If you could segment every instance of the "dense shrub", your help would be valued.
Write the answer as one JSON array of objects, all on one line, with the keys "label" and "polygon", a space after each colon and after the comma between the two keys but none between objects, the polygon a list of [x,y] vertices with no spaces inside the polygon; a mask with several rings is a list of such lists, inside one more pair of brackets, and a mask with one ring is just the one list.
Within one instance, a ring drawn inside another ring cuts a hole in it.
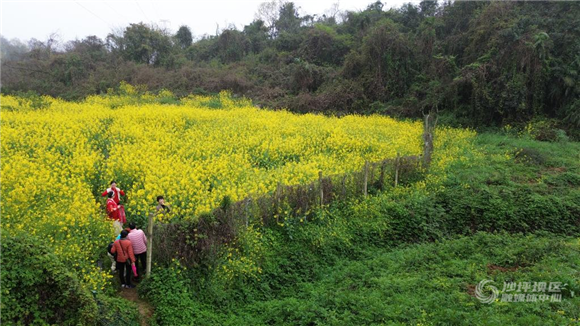
[{"label": "dense shrub", "polygon": [[95,325],[102,326],[135,326],[142,325],[141,320],[142,316],[139,315],[138,307],[133,303],[119,297],[102,295],[94,295],[95,301],[97,302],[98,310],[97,319]]},{"label": "dense shrub", "polygon": [[158,268],[154,270],[151,277],[147,279],[139,285],[139,291],[155,303],[156,309],[155,314],[156,322],[160,325],[190,325],[194,317],[196,304],[192,297],[191,291],[186,284],[188,282],[182,278],[186,273],[180,274],[185,271],[179,264],[175,263],[165,268]]},{"label": "dense shrub", "polygon": [[96,324],[98,308],[90,292],[79,281],[72,270],[75,266],[65,265],[52,253],[47,250],[47,246],[38,238],[23,233],[18,236],[9,235],[5,232],[2,232],[1,278],[2,282],[2,323],[22,325],[33,324],[86,325],[92,325]]}]

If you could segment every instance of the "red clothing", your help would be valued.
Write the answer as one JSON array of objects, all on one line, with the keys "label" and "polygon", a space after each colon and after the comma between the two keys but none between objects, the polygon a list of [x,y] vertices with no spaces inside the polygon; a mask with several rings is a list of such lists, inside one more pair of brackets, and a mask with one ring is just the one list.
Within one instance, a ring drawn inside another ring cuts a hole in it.
[{"label": "red clothing", "polygon": [[125,239],[121,239],[115,241],[111,250],[113,254],[117,253],[116,260],[118,262],[123,263],[127,261],[127,258],[130,258],[133,264],[136,260],[134,254],[133,248],[130,240]]},{"label": "red clothing", "polygon": [[109,198],[107,201],[107,210],[109,218],[115,220],[119,220],[119,217],[118,212],[119,214],[118,206],[113,199]]},{"label": "red clothing", "polygon": [[118,204],[120,203],[120,195],[125,196],[125,193],[119,188],[115,187],[113,188],[107,188],[102,194],[103,197],[107,196],[108,193],[112,191],[113,193],[114,191],[113,199],[117,205]]},{"label": "red clothing", "polygon": [[126,223],[126,216],[125,212],[124,207],[123,205],[118,205],[118,211],[117,209],[119,221],[122,224]]}]

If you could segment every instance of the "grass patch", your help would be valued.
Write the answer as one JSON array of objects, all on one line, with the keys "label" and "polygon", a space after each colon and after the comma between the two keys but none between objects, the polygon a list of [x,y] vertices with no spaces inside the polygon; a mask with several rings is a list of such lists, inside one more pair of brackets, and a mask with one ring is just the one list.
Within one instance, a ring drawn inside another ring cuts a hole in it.
[{"label": "grass patch", "polygon": [[[438,176],[438,183],[424,187],[413,186],[390,189],[367,199],[333,205],[310,221],[287,220],[282,227],[253,229],[232,246],[233,257],[224,254],[222,264],[209,268],[186,269],[180,266],[158,270],[165,280],[175,278],[181,290],[179,309],[174,309],[160,293],[166,293],[166,281],[149,281],[143,289],[153,303],[164,308],[156,310],[156,319],[164,322],[169,314],[183,323],[206,325],[236,325],[243,324],[266,325],[506,325],[564,325],[580,323],[580,249],[580,191],[577,180],[580,169],[580,143],[548,143],[496,134],[482,134],[476,138],[472,154],[467,152],[464,160],[457,160]],[[564,285],[561,302],[501,302],[504,282],[560,282]],[[482,304],[474,295],[479,281],[490,279],[500,292],[497,303]],[[224,282],[222,268],[234,273],[234,277]],[[250,267],[260,271],[253,275],[243,274]]]}]

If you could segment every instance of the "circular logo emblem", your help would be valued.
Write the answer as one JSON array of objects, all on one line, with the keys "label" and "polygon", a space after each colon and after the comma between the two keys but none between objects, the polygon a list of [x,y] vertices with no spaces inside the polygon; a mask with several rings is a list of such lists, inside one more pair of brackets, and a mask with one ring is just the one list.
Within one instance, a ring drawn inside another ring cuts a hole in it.
[{"label": "circular logo emblem", "polygon": [[481,301],[482,303],[486,303],[488,304],[494,302],[495,300],[498,296],[498,290],[495,286],[487,284],[492,283],[494,282],[491,280],[483,280],[476,286],[475,291],[475,297]]}]

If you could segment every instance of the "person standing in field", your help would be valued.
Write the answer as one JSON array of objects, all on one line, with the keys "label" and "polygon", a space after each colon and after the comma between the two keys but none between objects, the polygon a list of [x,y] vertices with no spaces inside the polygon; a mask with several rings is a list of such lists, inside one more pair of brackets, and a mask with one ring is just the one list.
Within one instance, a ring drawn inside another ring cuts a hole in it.
[{"label": "person standing in field", "polygon": [[115,230],[115,233],[123,231],[122,230],[122,226],[120,222],[119,221],[119,209],[118,204],[114,201],[113,196],[114,198],[114,192],[111,191],[108,193],[108,197],[106,207],[108,215],[108,216],[112,221],[113,219],[113,226]]},{"label": "person standing in field", "polygon": [[[107,254],[111,261],[111,270],[114,274],[116,271],[116,256],[112,254],[111,250],[113,246],[114,242],[114,241],[110,243],[107,248]],[[119,233],[115,240],[115,241],[120,239],[121,237],[121,233]],[[128,228],[124,229],[128,232],[130,232],[130,229]]]},{"label": "person standing in field", "polygon": [[125,213],[123,205],[120,205],[120,200],[121,196],[125,196],[125,195],[124,191],[117,187],[116,181],[112,180],[110,184],[110,187],[105,190],[106,191],[102,193],[102,196],[108,196],[109,192],[113,192],[113,201],[117,204],[118,208],[117,215],[117,219],[120,225],[121,229],[123,225],[126,221]]},{"label": "person standing in field", "polygon": [[111,250],[112,254],[116,254],[116,268],[119,274],[120,279],[122,288],[132,288],[136,287],[131,283],[131,270],[133,265],[135,265],[135,258],[131,241],[127,237],[129,233],[124,229],[121,233],[121,238],[115,241]]},{"label": "person standing in field", "polygon": [[117,187],[116,181],[112,180],[110,184],[110,187],[105,190],[102,194],[102,197],[104,197],[108,195],[108,193],[112,191],[114,194],[113,199],[118,206],[120,203],[120,196],[125,196],[125,195],[124,191]]},{"label": "person standing in field", "polygon": [[109,258],[111,262],[111,272],[114,273],[116,272],[116,260],[115,256],[111,251],[114,244],[114,242],[112,242],[108,245],[107,250],[107,255]]},{"label": "person standing in field", "polygon": [[170,207],[166,205],[165,201],[163,196],[157,196],[157,200],[158,204],[156,208],[156,213],[159,214],[165,214],[170,212],[171,211]]},{"label": "person standing in field", "polygon": [[146,268],[147,246],[147,238],[144,232],[140,229],[136,229],[135,223],[131,222],[129,225],[130,231],[127,237],[128,240],[130,240],[132,245],[134,254],[136,259],[135,264],[136,262],[137,274],[140,276],[137,276],[136,280],[143,274]]}]

